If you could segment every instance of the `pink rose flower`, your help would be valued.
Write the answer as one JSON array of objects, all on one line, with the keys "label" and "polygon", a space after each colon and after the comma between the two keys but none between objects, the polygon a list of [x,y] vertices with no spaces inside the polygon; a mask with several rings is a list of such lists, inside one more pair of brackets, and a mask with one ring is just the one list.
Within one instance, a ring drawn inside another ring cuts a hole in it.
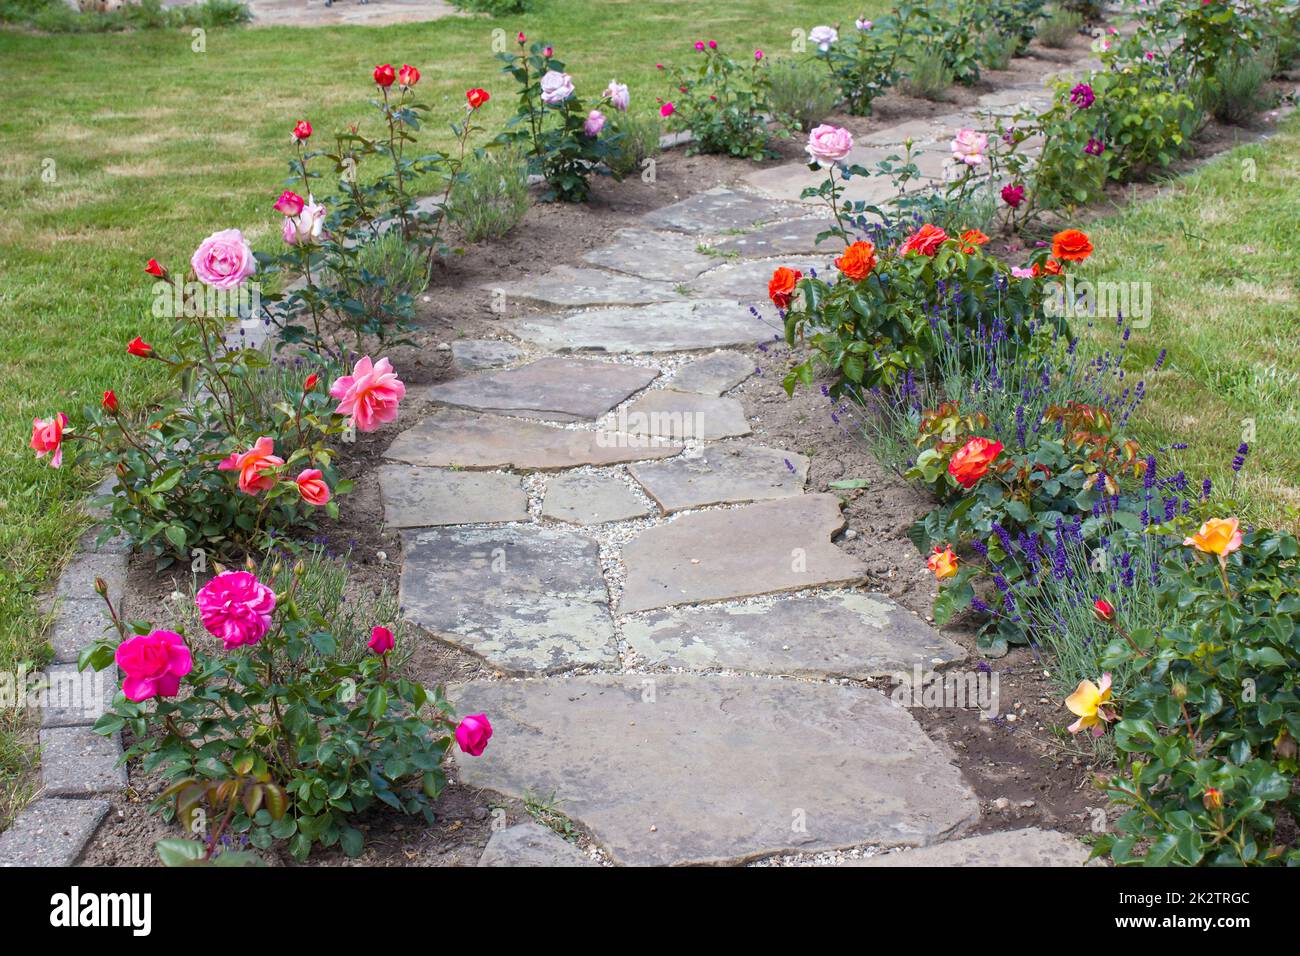
[{"label": "pink rose flower", "polygon": [[360,431],[371,431],[396,418],[399,404],[405,393],[405,386],[398,378],[388,359],[384,358],[373,364],[368,355],[356,362],[352,375],[342,376],[329,388],[331,396],[340,400],[335,413],[351,417]]},{"label": "pink rose flower", "polygon": [[1011,275],[1017,278],[1035,278],[1032,267],[1011,267]]},{"label": "pink rose flower", "polygon": [[550,70],[542,76],[540,81],[541,95],[542,102],[548,105],[558,105],[573,95],[574,91],[574,85],[571,77],[566,73]]},{"label": "pink rose flower", "polygon": [[276,601],[274,592],[249,571],[228,571],[214,577],[196,596],[196,603],[204,626],[211,634],[222,639],[225,650],[258,643],[269,630]]},{"label": "pink rose flower", "polygon": [[983,162],[988,145],[988,140],[986,135],[973,129],[960,129],[951,143],[951,148],[954,158],[967,165],[972,166],[978,165]]},{"label": "pink rose flower", "polygon": [[323,204],[316,203],[310,195],[307,201],[296,215],[290,216],[283,221],[282,232],[283,241],[289,245],[296,245],[301,242],[312,243],[318,242],[323,234],[323,227],[327,211]]},{"label": "pink rose flower", "polygon": [[69,420],[64,413],[60,412],[49,420],[33,419],[33,423],[30,447],[37,452],[36,457],[41,458],[48,453],[52,453],[50,468],[60,468],[63,456],[62,443],[63,432]]},{"label": "pink rose flower", "polygon": [[604,127],[606,120],[604,115],[598,110],[592,110],[588,115],[584,123],[584,133],[589,137],[596,137]]},{"label": "pink rose flower", "polygon": [[209,286],[222,289],[235,289],[256,271],[256,265],[252,249],[239,230],[233,228],[215,233],[204,239],[191,258],[191,264],[198,279]]},{"label": "pink rose flower", "polygon": [[806,150],[814,163],[832,165],[837,161],[843,159],[853,148],[854,143],[851,133],[846,129],[823,124],[816,127],[810,132]]},{"label": "pink rose flower", "polygon": [[394,649],[395,641],[392,633],[388,628],[377,626],[372,629],[372,634],[368,644],[369,649],[377,655],[383,655]]},{"label": "pink rose flower", "polygon": [[303,499],[313,506],[323,506],[330,500],[331,494],[329,487],[323,479],[321,470],[311,468],[303,470],[294,480]]},{"label": "pink rose flower", "polygon": [[661,116],[666,118],[670,116],[674,113],[675,109],[674,105],[670,102],[666,102],[661,106],[659,111]]},{"label": "pink rose flower", "polygon": [[627,85],[619,83],[612,79],[603,94],[614,108],[621,112],[626,112],[630,103],[630,94]]},{"label": "pink rose flower", "polygon": [[825,25],[818,25],[811,29],[808,34],[808,39],[815,43],[821,52],[826,52],[838,39],[837,31],[832,27]]},{"label": "pink rose flower", "polygon": [[192,671],[191,653],[180,634],[169,631],[157,630],[145,635],[137,635],[122,642],[116,649],[115,658],[117,664],[126,675],[121,690],[129,700],[137,703],[156,696],[167,697],[176,695],[179,689],[180,679]]},{"label": "pink rose flower", "polygon": [[274,205],[274,209],[287,217],[297,216],[303,209],[304,203],[302,197],[289,190],[285,190]]},{"label": "pink rose flower", "polygon": [[251,449],[243,453],[232,454],[218,464],[218,470],[239,470],[238,487],[242,492],[254,496],[260,491],[272,489],[276,483],[275,470],[284,464],[284,460],[274,454],[274,443],[272,438],[265,436],[258,438]]},{"label": "pink rose flower", "polygon": [[455,730],[455,737],[458,745],[462,751],[472,756],[478,756],[482,754],[493,732],[489,721],[485,714],[465,716]]}]

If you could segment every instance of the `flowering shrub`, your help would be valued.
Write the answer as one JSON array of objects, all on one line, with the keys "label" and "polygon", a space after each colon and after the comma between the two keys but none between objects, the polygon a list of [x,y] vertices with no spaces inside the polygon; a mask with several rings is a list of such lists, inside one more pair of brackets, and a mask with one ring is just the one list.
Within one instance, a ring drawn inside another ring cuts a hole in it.
[{"label": "flowering shrub", "polygon": [[518,53],[498,53],[504,71],[519,85],[518,110],[496,142],[516,144],[528,155],[530,172],[544,176],[548,188],[545,196],[548,200],[585,201],[590,193],[589,176],[595,171],[621,178],[616,168],[620,136],[607,126],[609,120],[602,109],[628,110],[629,94],[626,85],[611,81],[594,107],[588,110],[577,94],[574,81],[549,44],[534,42],[525,52],[526,35],[517,34]]},{"label": "flowering shrub", "polygon": [[[1117,833],[1100,836],[1093,855],[1108,854],[1115,863],[1145,865],[1256,865],[1300,863],[1300,849],[1284,846],[1277,830],[1279,818],[1300,819],[1296,782],[1300,713],[1297,685],[1300,663],[1300,546],[1290,533],[1262,530],[1242,532],[1235,519],[1210,519],[1169,554],[1158,598],[1173,622],[1161,628],[1134,628],[1131,639],[1140,649],[1133,688],[1122,699],[1122,718],[1114,728],[1115,745],[1128,766],[1104,784],[1107,796],[1127,810],[1116,824]],[[1128,641],[1117,637],[1106,647],[1107,660],[1132,662],[1136,654]]]},{"label": "flowering shrub", "polygon": [[855,115],[869,115],[874,100],[897,83],[901,74],[909,27],[918,8],[905,3],[894,13],[875,21],[857,19],[853,30],[840,37],[836,30],[835,41],[816,46],[816,59],[823,61],[838,85],[849,112]]},{"label": "flowering shrub", "polygon": [[[440,690],[428,690],[389,667],[396,641],[389,627],[376,624],[368,635],[335,632],[332,603],[314,600],[301,589],[306,567],[301,561],[288,571],[276,565],[265,582],[251,570],[219,572],[198,592],[195,601],[203,629],[222,643],[219,651],[205,638],[123,621],[116,608],[109,607],[120,641],[102,640],[82,651],[80,666],[102,669],[115,662],[125,674],[121,695],[94,727],[102,735],[129,729],[135,740],[126,753],[147,771],[159,771],[169,784],[154,806],[160,809],[170,798],[186,832],[203,836],[201,844],[173,841],[160,849],[166,861],[211,861],[227,831],[245,835],[252,847],[263,849],[282,839],[295,859],[306,859],[315,845],[340,846],[349,857],[361,853],[364,837],[352,818],[377,803],[433,820],[432,805],[446,783],[440,763],[454,738],[465,753],[481,755],[493,731],[485,714],[455,722]],[[365,640],[369,652],[359,656],[349,646]]]},{"label": "flowering shrub", "polygon": [[691,151],[726,155],[757,160],[775,156],[769,145],[772,134],[767,127],[767,114],[771,113],[769,73],[762,50],[755,50],[743,65],[723,52],[717,41],[695,41],[694,48],[699,55],[699,65],[688,69],[676,68],[670,72],[673,91],[667,104],[669,124],[673,129],[688,130],[692,133]]}]

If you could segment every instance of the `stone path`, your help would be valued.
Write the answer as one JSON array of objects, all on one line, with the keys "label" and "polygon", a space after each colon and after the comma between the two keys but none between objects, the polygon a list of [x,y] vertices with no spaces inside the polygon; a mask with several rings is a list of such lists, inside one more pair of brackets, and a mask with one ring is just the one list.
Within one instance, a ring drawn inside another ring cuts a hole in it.
[{"label": "stone path", "polygon": [[[978,820],[978,803],[946,750],[928,737],[907,710],[867,683],[880,677],[959,664],[966,651],[888,598],[865,589],[866,568],[834,543],[844,524],[839,497],[806,489],[810,461],[796,451],[753,442],[742,404],[727,394],[756,371],[754,346],[781,334],[753,311],[776,264],[827,271],[835,252],[814,242],[825,226],[798,194],[823,176],[797,162],[747,172],[738,188],[715,188],[650,212],[571,265],[485,287],[486,294],[535,304],[504,327],[522,344],[471,340],[451,346],[459,377],[414,392],[429,405],[427,416],[393,441],[380,475],[387,524],[403,530],[401,601],[406,618],[437,638],[473,653],[504,676],[449,689],[460,712],[489,712],[496,730],[482,758],[456,757],[460,780],[517,797],[554,792],[559,810],[583,825],[616,864],[736,863],[775,854],[849,847],[938,847],[879,859],[879,865],[958,860],[977,841],[948,842]],[[1029,86],[987,94],[978,110],[881,129],[860,138],[852,160],[872,167],[912,138],[927,186],[943,182],[953,132],[1045,97]],[[495,834],[482,865],[588,862],[535,827]],[[1036,853],[1059,835],[998,835],[989,854]],[[893,192],[886,178],[857,180],[849,196],[880,202]]]}]

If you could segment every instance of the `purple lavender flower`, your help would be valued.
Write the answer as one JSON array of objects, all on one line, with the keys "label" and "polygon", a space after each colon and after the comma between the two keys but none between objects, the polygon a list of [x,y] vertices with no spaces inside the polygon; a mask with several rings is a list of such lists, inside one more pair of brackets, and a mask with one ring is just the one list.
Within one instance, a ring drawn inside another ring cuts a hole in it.
[{"label": "purple lavender flower", "polygon": [[1239,472],[1244,465],[1245,458],[1249,451],[1248,444],[1243,442],[1238,448],[1237,453],[1232,462],[1232,469],[1234,473]]}]

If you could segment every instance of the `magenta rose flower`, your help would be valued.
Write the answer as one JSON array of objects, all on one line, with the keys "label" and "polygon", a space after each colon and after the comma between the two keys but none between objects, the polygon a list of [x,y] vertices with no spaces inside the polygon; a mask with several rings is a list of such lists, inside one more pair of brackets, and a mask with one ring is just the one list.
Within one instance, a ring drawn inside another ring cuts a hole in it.
[{"label": "magenta rose flower", "polygon": [[1084,148],[1084,152],[1090,155],[1099,156],[1103,154],[1106,148],[1103,142],[1095,138],[1090,138]]},{"label": "magenta rose flower", "polygon": [[1080,83],[1071,89],[1069,96],[1069,101],[1079,109],[1086,109],[1093,105],[1095,98],[1094,92],[1089,84],[1085,83]]},{"label": "magenta rose flower", "polygon": [[472,756],[478,756],[483,753],[493,732],[492,728],[486,714],[464,716],[455,730],[455,737],[458,745],[462,751]]},{"label": "magenta rose flower", "polygon": [[368,644],[369,650],[378,655],[384,655],[395,647],[395,641],[392,633],[388,628],[377,626],[372,629],[372,634]]},{"label": "magenta rose flower", "polygon": [[1025,187],[1020,184],[1008,184],[1003,187],[1001,191],[1001,196],[1004,202],[1009,206],[1014,209],[1018,208],[1024,202],[1026,193]]},{"label": "magenta rose flower", "polygon": [[814,128],[809,135],[806,151],[814,163],[832,165],[849,154],[854,145],[851,133],[843,128],[823,124]]},{"label": "magenta rose flower", "polygon": [[222,289],[235,289],[257,270],[253,251],[238,229],[234,228],[215,233],[204,239],[191,258],[191,264],[198,279],[209,286]]},{"label": "magenta rose flower", "polygon": [[196,595],[196,602],[204,626],[211,634],[222,639],[225,650],[258,643],[269,630],[276,601],[274,592],[249,571],[229,571],[216,576]]},{"label": "magenta rose flower", "polygon": [[598,110],[591,110],[584,123],[584,133],[589,137],[596,137],[604,127],[606,120],[604,115]]},{"label": "magenta rose flower", "polygon": [[398,378],[387,357],[373,363],[368,355],[356,362],[352,375],[341,376],[330,388],[330,395],[341,401],[335,410],[337,414],[351,417],[360,431],[369,432],[396,418],[399,404],[405,393],[405,386]]},{"label": "magenta rose flower", "polygon": [[126,675],[122,687],[123,694],[130,700],[137,703],[156,696],[174,696],[178,691],[181,678],[192,670],[191,653],[180,635],[171,631],[157,630],[145,635],[137,635],[120,643],[115,654],[116,663]]}]

